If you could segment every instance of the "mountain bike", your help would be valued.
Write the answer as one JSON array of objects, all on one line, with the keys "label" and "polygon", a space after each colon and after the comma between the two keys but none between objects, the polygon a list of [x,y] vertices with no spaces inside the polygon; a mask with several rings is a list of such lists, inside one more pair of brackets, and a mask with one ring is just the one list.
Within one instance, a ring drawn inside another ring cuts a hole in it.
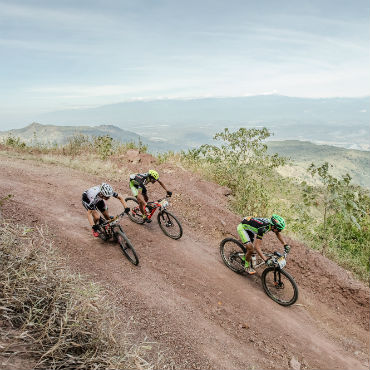
[{"label": "mountain bike", "polygon": [[[180,239],[183,233],[182,227],[178,219],[171,213],[166,209],[169,205],[168,196],[165,197],[165,198],[154,201],[149,202],[146,204],[147,218],[150,220],[158,208],[159,212],[157,216],[157,220],[161,229],[165,235],[171,238],[176,240]],[[125,201],[131,209],[130,213],[128,214],[130,219],[134,222],[138,224],[144,224],[145,220],[139,207],[139,204],[136,198],[132,197],[127,197]]]},{"label": "mountain bike", "polygon": [[[284,270],[288,253],[284,252],[284,254],[275,251],[274,253],[263,253],[268,257],[272,259],[274,265],[264,269],[261,276],[262,283],[265,293],[273,300],[279,304],[285,306],[289,306],[295,303],[298,298],[298,288],[293,278],[288,272]],[[220,245],[220,253],[225,265],[233,271],[240,274],[245,273],[245,263],[243,259],[247,251],[244,245],[238,240],[231,238],[225,238]],[[252,267],[256,269],[267,265],[259,256],[251,259]]]},{"label": "mountain bike", "polygon": [[111,239],[118,242],[123,253],[132,264],[138,265],[139,261],[138,257],[134,248],[130,241],[123,230],[118,220],[126,214],[124,212],[108,220],[104,220],[101,216],[99,224],[99,236],[103,241],[107,241]]}]

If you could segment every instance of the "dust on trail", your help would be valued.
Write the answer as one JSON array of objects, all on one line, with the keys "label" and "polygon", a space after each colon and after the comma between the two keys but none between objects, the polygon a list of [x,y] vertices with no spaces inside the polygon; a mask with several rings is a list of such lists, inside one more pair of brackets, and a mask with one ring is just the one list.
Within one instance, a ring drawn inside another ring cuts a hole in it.
[{"label": "dust on trail", "polygon": [[[323,369],[368,369],[369,289],[345,271],[315,252],[294,241],[290,241],[293,248],[287,270],[296,278],[300,291],[300,297],[296,305],[289,307],[279,306],[265,295],[258,276],[250,277],[235,274],[223,265],[217,246],[227,233],[234,233],[239,218],[227,209],[227,198],[223,189],[173,165],[156,165],[166,186],[174,192],[172,210],[182,222],[185,235],[178,241],[171,240],[162,233],[156,221],[146,225],[136,225],[125,217],[120,222],[139,255],[140,263],[138,267],[131,265],[122,254],[116,244],[103,242],[93,238],[80,200],[83,190],[107,180],[102,176],[94,176],[67,168],[34,161],[17,159],[1,153],[0,158],[0,196],[12,194],[14,199],[5,203],[3,213],[5,217],[31,225],[47,224],[54,236],[55,245],[66,255],[73,270],[86,274],[93,280],[103,285],[116,302],[118,314],[125,320],[132,321],[137,337],[156,342],[175,360],[177,368],[209,369],[286,368],[294,366],[294,359],[298,360],[300,368]],[[124,195],[130,195],[127,179],[111,183],[115,189]],[[113,199],[108,202],[111,215],[121,212],[119,201]],[[159,185],[149,187],[149,193],[155,199],[163,194]],[[275,240],[268,235],[264,244],[274,250]],[[131,166],[133,171],[141,172],[148,169]]]}]

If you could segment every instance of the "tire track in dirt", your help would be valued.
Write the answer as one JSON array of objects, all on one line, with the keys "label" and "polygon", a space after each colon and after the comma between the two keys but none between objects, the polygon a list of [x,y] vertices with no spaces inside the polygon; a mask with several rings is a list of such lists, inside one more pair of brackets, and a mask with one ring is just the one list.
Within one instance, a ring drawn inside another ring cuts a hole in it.
[{"label": "tire track in dirt", "polygon": [[[299,358],[302,368],[335,369],[366,368],[368,335],[366,330],[356,323],[353,314],[333,316],[335,312],[324,302],[307,302],[318,297],[309,294],[313,285],[300,290],[300,305],[286,308],[275,304],[264,294],[259,280],[235,274],[224,266],[219,256],[217,245],[220,241],[202,232],[213,219],[199,221],[199,230],[179,217],[184,227],[184,237],[178,241],[171,240],[162,233],[155,221],[149,225],[137,225],[123,217],[121,224],[138,252],[140,260],[139,268],[132,266],[121,253],[117,245],[93,239],[80,198],[84,190],[103,181],[103,177],[88,175],[71,169],[11,158],[1,155],[0,194],[13,194],[15,199],[4,207],[4,215],[31,224],[47,224],[55,236],[55,244],[66,255],[73,270],[88,274],[93,280],[102,283],[118,303],[117,308],[123,318],[133,317],[138,337],[148,336],[150,340],[159,342],[175,360],[178,368],[219,368],[226,369],[265,368],[287,368],[292,357]],[[194,194],[186,191],[186,186],[193,181],[195,188],[198,182],[192,178],[187,185],[172,167],[166,167],[168,174],[164,182],[171,185],[171,190],[181,192],[182,197],[195,198]],[[201,183],[196,192],[202,192],[205,203],[216,195],[210,194],[206,184]],[[339,321],[351,327],[352,333],[345,337],[342,330],[332,329]],[[129,195],[126,182],[112,183],[124,195]],[[120,212],[119,203],[113,200],[109,203],[111,215]],[[174,201],[174,214],[181,214],[180,202]],[[319,306],[323,319],[311,306]],[[218,214],[223,213],[224,204],[220,204]]]}]

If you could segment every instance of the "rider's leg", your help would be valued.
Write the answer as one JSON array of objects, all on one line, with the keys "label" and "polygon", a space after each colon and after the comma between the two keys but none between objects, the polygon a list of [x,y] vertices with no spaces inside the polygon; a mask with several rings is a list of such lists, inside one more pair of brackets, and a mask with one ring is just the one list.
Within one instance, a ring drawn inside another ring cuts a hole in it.
[{"label": "rider's leg", "polygon": [[246,270],[249,274],[253,274],[256,272],[253,268],[250,263],[252,254],[253,254],[253,233],[251,236],[248,231],[244,229],[244,225],[242,223],[238,225],[237,230],[240,237],[243,243],[247,250],[247,252],[245,256],[245,266]]},{"label": "rider's leg", "polygon": [[253,251],[253,245],[250,236],[244,227],[244,224],[240,223],[237,228],[237,230],[242,242],[246,248],[247,250],[246,257],[246,261],[250,261]]},{"label": "rider's leg", "polygon": [[92,212],[93,223],[94,225],[99,223],[100,217],[100,215],[98,211],[94,210]]},{"label": "rider's leg", "polygon": [[99,218],[99,213],[95,210],[88,210],[87,213],[87,217],[89,222],[91,226],[93,226],[98,222],[100,217]]},{"label": "rider's leg", "polygon": [[137,196],[138,197],[136,197],[139,203],[139,206],[140,210],[144,216],[146,213],[145,209],[146,203],[145,199],[142,193],[140,192],[139,191]]},{"label": "rider's leg", "polygon": [[108,220],[109,220],[110,217],[107,211],[108,210],[104,210],[103,212],[102,210],[102,213],[105,219]]}]

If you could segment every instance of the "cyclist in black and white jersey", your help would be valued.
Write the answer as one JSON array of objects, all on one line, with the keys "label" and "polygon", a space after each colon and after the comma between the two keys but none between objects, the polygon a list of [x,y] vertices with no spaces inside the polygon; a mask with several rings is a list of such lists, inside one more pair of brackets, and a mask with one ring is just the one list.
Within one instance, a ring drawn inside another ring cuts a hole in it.
[{"label": "cyclist in black and white jersey", "polygon": [[123,197],[119,194],[113,191],[113,188],[109,184],[103,183],[102,184],[92,187],[85,191],[82,195],[82,203],[84,207],[87,211],[87,217],[89,222],[91,226],[94,237],[98,237],[99,235],[98,231],[99,229],[98,223],[100,219],[100,215],[98,211],[100,211],[106,220],[109,220],[108,208],[106,205],[105,200],[107,200],[112,196],[120,201],[124,208],[126,213],[129,213],[130,209],[127,205]]}]

